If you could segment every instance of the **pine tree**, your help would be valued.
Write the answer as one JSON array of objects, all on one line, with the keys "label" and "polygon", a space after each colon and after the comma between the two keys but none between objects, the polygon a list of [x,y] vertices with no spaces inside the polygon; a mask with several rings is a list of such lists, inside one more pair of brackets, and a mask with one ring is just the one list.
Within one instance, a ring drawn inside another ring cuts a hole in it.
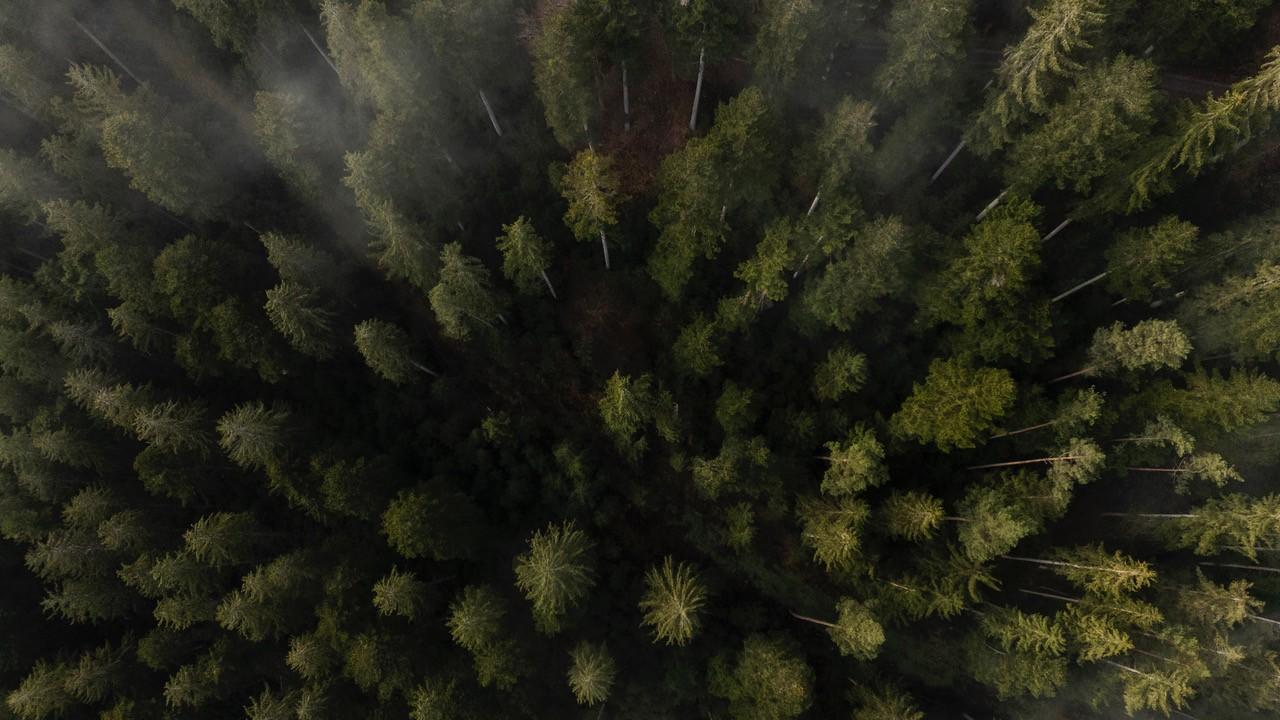
[{"label": "pine tree", "polygon": [[545,285],[552,297],[556,298],[555,290],[546,274],[547,269],[551,263],[551,244],[539,236],[528,218],[521,216],[511,223],[503,226],[503,235],[497,239],[497,246],[503,257],[503,275],[514,283],[520,292],[526,294],[534,294],[540,291],[540,283]]},{"label": "pine tree", "polygon": [[818,31],[821,20],[821,6],[812,0],[769,0],[762,7],[762,16],[752,52],[752,63],[760,80],[769,87],[784,90],[794,81],[800,70],[800,56],[812,36]]},{"label": "pine tree", "polygon": [[932,443],[945,452],[955,448],[971,448],[976,446],[979,436],[994,427],[996,421],[1006,413],[1012,404],[1015,392],[1013,381],[1006,371],[992,368],[972,369],[961,361],[935,359],[930,365],[928,375],[923,383],[914,383],[912,392],[901,408],[891,419],[890,426],[895,436],[912,438],[922,443]]},{"label": "pine tree", "polygon": [[479,528],[478,512],[471,500],[457,492],[426,486],[420,486],[415,489],[401,492],[387,507],[382,516],[382,531],[391,547],[408,560],[422,557],[444,560],[466,557],[474,549],[470,546]]},{"label": "pine tree", "polygon": [[373,603],[381,615],[397,615],[412,621],[423,609],[427,584],[417,579],[416,574],[412,572],[401,572],[394,566],[389,573],[378,580],[373,587]]},{"label": "pine tree", "polygon": [[828,634],[836,645],[841,655],[852,656],[860,660],[870,660],[875,657],[884,641],[883,628],[866,605],[850,598],[842,598],[836,607],[837,619],[832,623],[792,613],[797,619],[825,627]]},{"label": "pine tree", "polygon": [[224,567],[243,564],[251,559],[253,550],[264,537],[264,532],[252,514],[219,512],[199,519],[183,535],[186,550],[197,560],[214,567]]},{"label": "pine tree", "polygon": [[[857,232],[850,247],[837,255],[805,284],[801,300],[806,311],[824,324],[842,331],[851,330],[858,319],[877,310],[881,301],[902,292],[907,282],[907,271],[912,247],[907,226],[895,217],[877,219]],[[821,233],[819,241],[829,236]]]},{"label": "pine tree", "polygon": [[483,330],[495,330],[494,319],[501,320],[501,314],[506,308],[506,299],[492,288],[488,270],[475,258],[462,254],[461,245],[456,242],[446,245],[440,256],[441,269],[439,281],[429,294],[430,304],[446,336],[459,340],[466,340]]},{"label": "pine tree", "polygon": [[1097,329],[1089,349],[1089,366],[1078,371],[1055,379],[1057,381],[1081,375],[1106,374],[1122,372],[1134,372],[1147,369],[1178,368],[1191,350],[1191,343],[1176,321],[1154,320],[1141,321],[1130,328],[1125,328],[1123,323],[1118,321],[1109,327]]},{"label": "pine tree", "polygon": [[569,685],[578,703],[590,706],[608,701],[616,674],[616,668],[613,658],[603,644],[597,645],[583,641],[570,652],[571,664],[568,674]]},{"label": "pine tree", "polygon": [[535,621],[543,631],[551,635],[560,629],[562,617],[568,610],[579,603],[594,584],[594,573],[590,560],[593,544],[588,537],[570,521],[560,525],[550,524],[545,531],[537,531],[529,540],[529,551],[517,557],[515,565],[516,585],[532,603]]},{"label": "pine tree", "polygon": [[1055,553],[1056,560],[1003,556],[1008,559],[1037,564],[1050,569],[1090,592],[1106,595],[1113,595],[1140,590],[1153,582],[1157,576],[1148,563],[1128,557],[1117,551],[1109,553],[1099,544],[1066,549],[1062,549]]},{"label": "pine tree", "polygon": [[841,345],[834,348],[829,352],[825,360],[816,367],[814,375],[814,393],[820,400],[835,401],[847,394],[859,392],[866,379],[866,357],[862,353],[858,353],[846,346]]},{"label": "pine tree", "polygon": [[848,569],[859,556],[862,548],[861,531],[870,513],[867,503],[846,497],[835,500],[803,498],[796,505],[796,515],[801,524],[801,540],[812,552],[815,560],[820,563],[830,572]]},{"label": "pine tree", "polygon": [[851,430],[844,442],[830,442],[825,445],[830,454],[825,458],[829,464],[822,481],[822,493],[833,496],[854,495],[864,490],[879,486],[888,480],[887,470],[884,466],[885,449],[876,438],[874,432],[860,425]]},{"label": "pine tree", "polygon": [[233,461],[245,468],[265,468],[273,462],[280,460],[283,452],[289,413],[282,409],[270,409],[260,401],[241,404],[221,417],[217,424],[221,447]]},{"label": "pine tree", "polygon": [[337,350],[333,329],[334,312],[325,306],[318,293],[307,287],[285,281],[266,292],[265,311],[272,324],[289,342],[299,352],[321,359],[329,358]]},{"label": "pine tree", "polygon": [[912,491],[905,493],[895,493],[886,499],[881,509],[885,519],[886,531],[893,537],[900,537],[909,541],[917,541],[931,538],[936,528],[940,526],[944,518],[945,511],[941,500],[924,493]]},{"label": "pine tree", "polygon": [[965,40],[972,12],[972,0],[907,0],[893,5],[887,22],[885,35],[889,45],[886,59],[876,70],[875,85],[879,94],[897,106],[906,107],[914,100],[945,91],[951,80],[957,76],[959,67],[964,62]]},{"label": "pine tree", "polygon": [[682,646],[688,644],[701,627],[701,617],[708,599],[708,594],[693,566],[675,560],[670,556],[666,556],[661,566],[648,568],[645,575],[646,591],[639,604],[644,616],[644,623],[653,633],[654,642],[660,641],[668,645]]},{"label": "pine tree", "polygon": [[424,372],[430,375],[436,374],[425,366],[414,359],[414,351],[410,340],[403,330],[389,322],[373,319],[356,324],[354,334],[356,347],[370,369],[383,378],[397,384],[410,384],[415,382],[421,377],[416,373]]},{"label": "pine tree", "polygon": [[917,709],[911,696],[893,687],[872,688],[856,684],[853,693],[858,705],[853,714],[852,720],[924,720],[924,715]]},{"label": "pine tree", "polygon": [[1150,299],[1156,290],[1170,288],[1170,279],[1182,266],[1194,249],[1199,233],[1196,226],[1169,216],[1152,227],[1139,229],[1122,234],[1107,252],[1108,289],[1134,300]]},{"label": "pine tree", "polygon": [[788,720],[803,714],[813,703],[814,672],[799,655],[792,642],[756,634],[747,636],[734,664],[723,656],[715,658],[708,672],[708,683],[711,693],[728,700],[730,716],[737,720]]},{"label": "pine tree", "polygon": [[566,224],[576,239],[582,242],[600,240],[602,247],[606,269],[610,267],[609,252],[606,234],[617,222],[618,206],[627,199],[619,193],[619,182],[614,172],[612,159],[605,155],[599,154],[593,149],[577,152],[560,181],[561,193],[569,205],[564,218]]},{"label": "pine tree", "polygon": [[570,25],[572,11],[565,9],[548,16],[533,46],[535,85],[545,110],[547,123],[559,143],[566,148],[579,147],[589,132],[588,124],[591,117],[591,74],[587,59],[575,44]]}]

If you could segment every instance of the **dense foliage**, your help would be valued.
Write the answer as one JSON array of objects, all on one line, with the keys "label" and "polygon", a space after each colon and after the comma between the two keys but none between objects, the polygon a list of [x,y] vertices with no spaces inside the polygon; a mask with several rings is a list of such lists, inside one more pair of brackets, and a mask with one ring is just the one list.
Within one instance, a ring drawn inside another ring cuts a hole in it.
[{"label": "dense foliage", "polygon": [[7,0],[0,20],[0,719],[713,718],[717,720],[1180,717],[1251,720],[1280,716],[1280,154],[1280,12],[1261,0],[229,0]]}]

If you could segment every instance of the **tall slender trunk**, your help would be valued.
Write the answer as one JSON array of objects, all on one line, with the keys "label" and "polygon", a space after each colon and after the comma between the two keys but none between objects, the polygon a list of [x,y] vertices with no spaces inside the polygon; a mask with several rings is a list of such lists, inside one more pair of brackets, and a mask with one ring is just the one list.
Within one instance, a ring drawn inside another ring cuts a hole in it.
[{"label": "tall slender trunk", "polygon": [[1107,277],[1109,272],[1105,271],[1073,287],[1050,300],[1050,304],[1056,303],[1089,286]]},{"label": "tall slender trunk", "polygon": [[1043,566],[1062,567],[1069,567],[1078,569],[1093,570],[1112,573],[1119,575],[1134,575],[1135,571],[1120,570],[1104,567],[1087,565],[1062,561],[1057,561],[1006,555],[999,556],[1004,559],[1035,564]]},{"label": "tall slender trunk", "polygon": [[1280,621],[1275,620],[1263,617],[1257,615],[1249,614],[1248,618],[1256,621],[1270,624],[1280,626]]},{"label": "tall slender trunk", "polygon": [[540,271],[541,276],[549,290],[551,295],[554,299],[558,300],[558,298],[555,290],[545,271]]},{"label": "tall slender trunk", "polygon": [[1095,369],[1091,366],[1074,372],[1051,379],[1047,384],[1052,384],[1079,376],[1087,374]]},{"label": "tall slender trunk", "polygon": [[339,70],[328,55],[323,48],[314,37],[302,23],[298,23],[299,27],[307,38],[313,47],[335,74],[340,76]]},{"label": "tall slender trunk", "polygon": [[625,61],[621,61],[621,72],[623,96],[624,122],[624,129],[629,132],[631,125],[628,78],[627,71],[627,66]]},{"label": "tall slender trunk", "polygon": [[418,369],[434,377],[439,377],[439,373],[416,361],[410,360],[411,364]]},{"label": "tall slender trunk", "polygon": [[1197,517],[1197,514],[1185,514],[1138,513],[1105,512],[1100,515],[1104,517],[1130,517],[1153,518],[1192,518]]},{"label": "tall slender trunk", "polygon": [[1074,221],[1071,217],[1064,220],[1049,233],[1042,238],[1042,243],[1048,242],[1065,229]]},{"label": "tall slender trunk", "polygon": [[699,69],[695,89],[695,93],[690,120],[690,131],[695,130],[697,121],[702,86],[704,73],[704,64],[705,48],[700,50],[699,61]]},{"label": "tall slender trunk", "polygon": [[142,85],[142,80],[129,69],[119,58],[86,27],[77,20],[72,17],[72,22],[86,35],[90,38],[92,42],[102,50],[120,69],[137,83]]},{"label": "tall slender trunk", "polygon": [[820,196],[820,192],[816,192],[814,197],[807,211],[806,216],[807,217],[811,216],[817,206],[819,202]]},{"label": "tall slender trunk", "polygon": [[1048,463],[1065,460],[1074,460],[1081,459],[1081,456],[1076,456],[1069,455],[1065,456],[1056,456],[1014,461],[977,465],[968,467],[969,470],[1016,466],[1041,463]]},{"label": "tall slender trunk", "polygon": [[1002,432],[991,436],[992,439],[1012,436],[1045,428],[1055,425],[1059,421],[1055,420],[1011,431]]},{"label": "tall slender trunk", "polygon": [[974,222],[979,222],[988,214],[997,207],[1008,193],[1009,189],[1006,188],[977,215]]},{"label": "tall slender trunk", "polygon": [[605,266],[607,270],[611,269],[610,262],[609,248],[604,230],[600,230],[600,236],[604,257]]},{"label": "tall slender trunk", "polygon": [[490,121],[495,132],[501,138],[503,134],[495,114],[483,90],[478,89],[478,94],[487,113]]},{"label": "tall slender trunk", "polygon": [[1198,562],[1197,564],[1203,566],[1220,567],[1227,568],[1251,570],[1274,573],[1280,573],[1280,569],[1260,566],[1226,563]]},{"label": "tall slender trunk", "polygon": [[837,627],[835,624],[810,617],[791,612],[791,615],[797,619],[814,624],[827,627]]},{"label": "tall slender trunk", "polygon": [[933,174],[930,178],[929,183],[931,184],[939,178],[968,143],[962,139],[942,164]]},{"label": "tall slender trunk", "polygon": [[1080,602],[1080,599],[1061,595],[1030,590],[1023,588],[1019,588],[1019,592],[1031,595],[1060,600],[1072,603],[1076,603]]}]

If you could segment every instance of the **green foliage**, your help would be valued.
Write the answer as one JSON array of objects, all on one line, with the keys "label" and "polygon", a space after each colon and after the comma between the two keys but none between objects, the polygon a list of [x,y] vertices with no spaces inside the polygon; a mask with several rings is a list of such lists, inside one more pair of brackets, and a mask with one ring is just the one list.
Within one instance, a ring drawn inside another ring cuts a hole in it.
[{"label": "green foliage", "polygon": [[397,326],[389,322],[371,318],[356,325],[354,330],[355,346],[370,369],[384,379],[397,384],[409,384],[419,380],[418,372],[427,372],[426,368],[415,360],[411,342],[406,334]]},{"label": "green foliage", "polygon": [[[551,264],[551,245],[538,235],[531,222],[526,217],[522,216],[512,223],[503,225],[503,235],[498,238],[497,246],[503,257],[503,275],[514,283],[520,292],[526,294],[534,294],[540,292],[544,284],[546,270]],[[549,281],[545,281],[549,290]]]},{"label": "green foliage", "polygon": [[1089,373],[1102,373],[1131,372],[1147,369],[1178,368],[1191,350],[1191,343],[1176,321],[1145,320],[1128,329],[1119,321],[1109,327],[1097,329],[1089,349]]},{"label": "green foliage", "polygon": [[842,598],[836,607],[837,619],[833,627],[828,627],[828,633],[836,645],[841,655],[849,656],[866,661],[875,657],[884,641],[884,632],[880,624],[871,612],[864,604],[849,598]]},{"label": "green foliage", "polygon": [[588,134],[588,122],[591,116],[591,72],[585,58],[575,44],[571,29],[572,11],[562,10],[548,17],[533,46],[534,64],[534,77],[538,94],[545,109],[547,125],[551,128],[557,141],[566,148],[578,147]]},{"label": "green foliage", "polygon": [[565,223],[577,240],[586,242],[595,240],[607,230],[617,223],[617,206],[626,199],[619,194],[618,180],[613,170],[612,159],[589,148],[576,154],[560,180],[561,192],[569,207],[564,217]]},{"label": "green foliage", "polygon": [[245,468],[264,468],[281,458],[290,413],[282,409],[269,409],[264,403],[260,402],[244,403],[229,411],[218,420],[217,427],[220,438],[220,444],[231,460]]},{"label": "green foliage", "polygon": [[866,379],[866,356],[856,352],[845,346],[838,346],[829,352],[825,360],[816,367],[814,379],[814,393],[821,400],[830,401],[839,400],[844,394],[855,393],[861,389]]},{"label": "green foliage", "polygon": [[1198,227],[1169,216],[1152,227],[1131,231],[1121,235],[1107,253],[1108,267],[1108,289],[1135,300],[1144,300],[1152,297],[1156,290],[1170,288],[1172,276],[1178,271],[1194,249],[1198,236]]},{"label": "green foliage", "polygon": [[570,688],[579,704],[593,705],[607,701],[616,676],[616,667],[613,659],[604,645],[596,645],[583,641],[570,652],[571,666],[568,672],[568,680]]},{"label": "green foliage", "polygon": [[494,320],[500,319],[507,304],[506,298],[492,288],[488,270],[477,259],[462,254],[461,247],[457,242],[446,245],[440,256],[441,267],[438,282],[429,294],[431,307],[446,336],[459,340],[467,340],[482,331],[495,329]]},{"label": "green foliage", "polygon": [[902,292],[907,282],[906,272],[911,250],[907,227],[896,217],[878,219],[857,232],[850,247],[839,253],[814,277],[805,283],[801,301],[806,311],[824,324],[842,331],[851,330],[858,319],[877,310],[881,301]]},{"label": "green foliage", "polygon": [[594,583],[594,572],[590,558],[593,542],[570,521],[559,525],[549,525],[545,531],[537,531],[529,540],[529,551],[518,556],[515,563],[516,585],[532,603],[535,620],[543,631],[553,634],[560,628],[563,615],[583,599]]},{"label": "green foliage", "polygon": [[945,512],[942,502],[938,499],[929,495],[913,491],[905,493],[896,493],[888,497],[882,507],[887,531],[891,536],[913,541],[929,539],[943,520]]},{"label": "green foliage", "polygon": [[379,579],[373,587],[373,603],[381,615],[396,615],[412,620],[419,614],[425,601],[427,584],[419,580],[413,572],[402,572],[393,567],[391,572]]},{"label": "green foliage", "polygon": [[964,42],[972,11],[972,0],[907,0],[893,4],[887,23],[886,31],[889,47],[885,62],[878,67],[875,77],[876,88],[881,95],[896,105],[907,105],[909,101],[946,87],[957,74],[957,67],[963,60],[965,49]]},{"label": "green foliage", "polygon": [[814,559],[821,564],[830,572],[849,568],[859,556],[862,548],[861,530],[870,513],[867,503],[846,497],[835,500],[803,498],[797,503],[796,513],[801,525],[801,540],[812,551]]},{"label": "green foliage", "polygon": [[708,598],[708,594],[693,566],[675,560],[667,555],[660,566],[648,568],[645,575],[646,591],[640,602],[640,608],[644,615],[644,624],[650,628],[655,642],[661,641],[668,645],[687,645],[700,628],[703,610]]},{"label": "green foliage", "polygon": [[730,716],[737,720],[787,720],[801,715],[813,702],[814,673],[790,641],[754,634],[746,638],[732,666],[726,658],[720,657],[712,663],[708,676],[708,684],[712,693],[727,700]]},{"label": "green foliage", "polygon": [[382,531],[391,547],[407,559],[426,558],[445,560],[464,557],[472,552],[471,541],[478,529],[479,516],[472,502],[461,494],[440,488],[420,486],[413,490],[401,492],[388,506],[382,516]]},{"label": "green foliage", "polygon": [[896,436],[912,438],[922,443],[932,443],[945,452],[955,448],[971,448],[976,446],[979,436],[994,427],[995,422],[1007,412],[1014,399],[1014,384],[1007,371],[991,368],[972,369],[961,361],[936,359],[930,365],[928,375],[923,383],[914,384],[911,394],[891,419],[891,429]]},{"label": "green foliage", "polygon": [[830,454],[826,458],[829,464],[822,481],[822,493],[833,496],[854,495],[864,490],[881,485],[888,480],[888,473],[883,463],[885,455],[884,448],[869,428],[859,425],[852,430],[844,442],[830,442],[825,445]]}]

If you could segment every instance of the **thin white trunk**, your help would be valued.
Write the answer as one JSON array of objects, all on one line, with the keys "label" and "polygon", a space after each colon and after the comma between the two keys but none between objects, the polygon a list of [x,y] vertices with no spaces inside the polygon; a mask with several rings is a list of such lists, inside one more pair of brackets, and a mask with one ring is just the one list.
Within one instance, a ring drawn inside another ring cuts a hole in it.
[{"label": "thin white trunk", "polygon": [[1050,300],[1051,304],[1056,303],[1085,288],[1107,277],[1109,272],[1105,271],[1097,275],[1058,295]]},{"label": "thin white trunk", "polygon": [[1204,566],[1220,567],[1258,571],[1274,573],[1280,573],[1280,569],[1267,567],[1227,563],[1200,562],[1197,564]]},{"label": "thin white trunk", "polygon": [[456,223],[456,224],[460,231],[464,232],[467,230],[466,229],[463,223],[459,220]]},{"label": "thin white trunk", "polygon": [[508,325],[508,323],[502,313],[497,313],[496,316],[503,325]]},{"label": "thin white trunk", "polygon": [[483,90],[478,90],[478,94],[487,113],[490,121],[495,132],[499,137],[502,137],[502,132],[495,114]]},{"label": "thin white trunk", "polygon": [[816,193],[810,205],[806,214],[806,217],[811,216],[818,204],[820,197],[820,192]]},{"label": "thin white trunk", "polygon": [[610,260],[609,249],[605,233],[602,229],[599,234],[602,246],[604,257],[605,266],[607,270],[611,269]]},{"label": "thin white trunk", "polygon": [[631,126],[630,114],[629,91],[627,71],[627,66],[625,60],[621,64],[621,69],[623,96],[624,118],[624,129],[629,131]]},{"label": "thin white trunk", "polygon": [[1130,513],[1109,512],[1100,514],[1105,517],[1131,517],[1154,518],[1193,518],[1197,516],[1196,514],[1170,514],[1148,513]]},{"label": "thin white trunk", "polygon": [[72,22],[98,46],[120,69],[137,83],[142,85],[142,80],[131,71],[120,59],[85,26],[78,21],[72,18]]},{"label": "thin white trunk", "polygon": [[1010,190],[1005,189],[977,215],[975,221],[979,222],[988,214],[997,207]]},{"label": "thin white trunk", "polygon": [[412,360],[410,362],[413,366],[422,371],[434,377],[439,377],[439,373],[430,369],[424,365]]},{"label": "thin white trunk", "polygon": [[334,71],[336,75],[340,75],[339,70],[322,47],[305,26],[299,23],[300,28],[311,44],[324,60],[329,67]]},{"label": "thin white trunk", "polygon": [[723,223],[725,219],[727,211],[727,204],[723,204],[720,212],[719,219],[720,222]]},{"label": "thin white trunk", "polygon": [[549,290],[550,293],[553,298],[558,300],[558,298],[554,288],[545,271],[540,271],[541,276]]},{"label": "thin white trunk", "polygon": [[1274,625],[1280,626],[1280,621],[1278,621],[1255,615],[1251,614],[1247,616],[1253,620]]},{"label": "thin white trunk", "polygon": [[451,154],[443,148],[439,148],[442,155],[446,160],[454,169],[455,171],[462,172]]},{"label": "thin white trunk", "polygon": [[957,145],[944,162],[932,175],[929,182],[930,184],[943,174],[943,173],[955,159],[967,144],[963,138]]},{"label": "thin white trunk", "polygon": [[1048,242],[1067,227],[1073,222],[1073,218],[1068,218],[1063,221],[1042,239],[1042,242]]},{"label": "thin white trunk", "polygon": [[690,120],[690,130],[695,130],[697,121],[702,86],[704,71],[704,63],[705,47],[700,51],[699,60],[699,69],[695,89],[695,93]]}]

